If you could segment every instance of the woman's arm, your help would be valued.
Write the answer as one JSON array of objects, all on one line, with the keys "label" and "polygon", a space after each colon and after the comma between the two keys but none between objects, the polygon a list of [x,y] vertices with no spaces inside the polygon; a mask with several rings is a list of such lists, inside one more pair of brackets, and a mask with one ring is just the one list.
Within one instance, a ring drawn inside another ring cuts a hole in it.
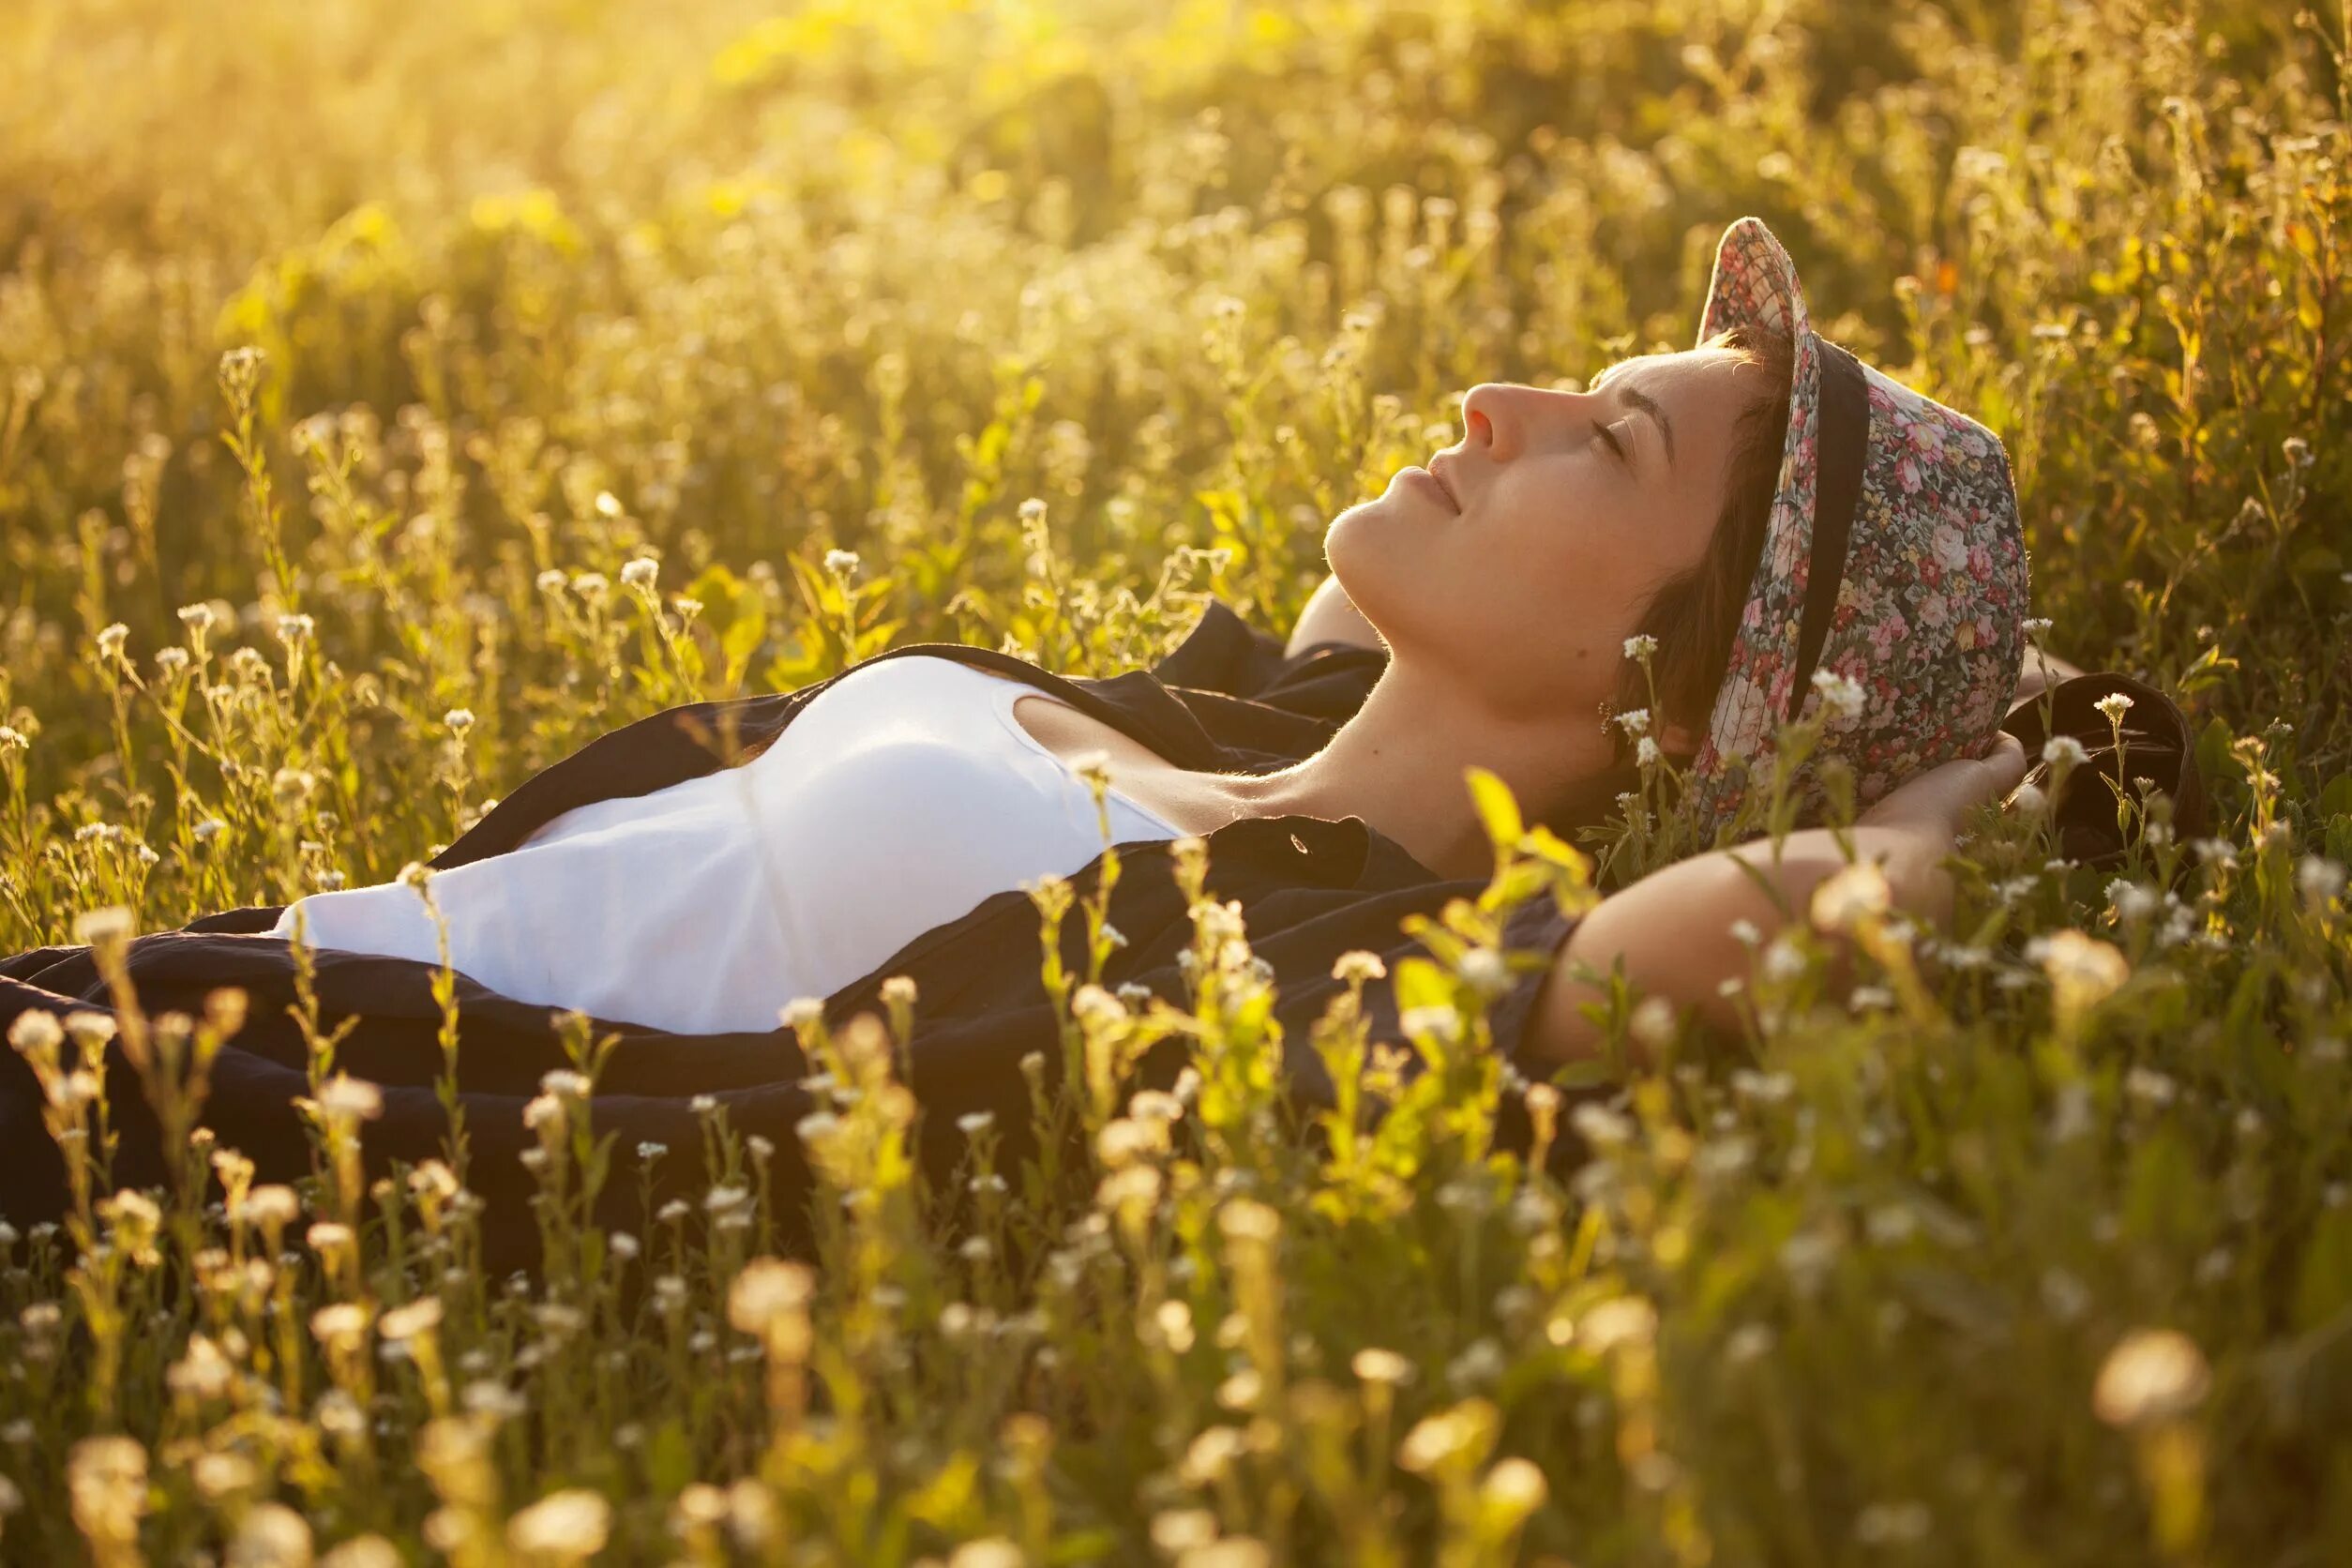
[{"label": "woman's arm", "polygon": [[1315,591],[1299,617],[1285,650],[1285,658],[1292,656],[1318,641],[1335,641],[1373,648],[1384,646],[1377,631],[1349,600],[1334,576],[1327,576]]},{"label": "woman's arm", "polygon": [[[1579,1008],[1605,997],[1604,988],[1573,973],[1580,962],[1605,977],[1619,957],[1636,994],[1662,996],[1679,1007],[1695,1004],[1701,1018],[1727,1031],[1740,1027],[1739,1011],[1722,990],[1724,981],[1747,977],[1752,950],[1730,931],[1743,918],[1768,942],[1789,920],[1743,866],[1762,875],[1802,921],[1817,887],[1848,864],[1830,830],[1817,829],[1788,834],[1776,865],[1769,839],[1678,861],[1606,898],[1575,927],[1535,998],[1526,1045],[1533,1072],[1591,1056],[1603,1033]],[[1984,759],[1953,761],[1920,775],[1864,812],[1850,834],[1859,859],[1879,860],[1897,909],[1941,925],[1950,915],[1952,887],[1941,864],[1968,808],[2012,789],[2024,777],[2027,761],[2015,737],[1998,731],[1997,748]]]}]

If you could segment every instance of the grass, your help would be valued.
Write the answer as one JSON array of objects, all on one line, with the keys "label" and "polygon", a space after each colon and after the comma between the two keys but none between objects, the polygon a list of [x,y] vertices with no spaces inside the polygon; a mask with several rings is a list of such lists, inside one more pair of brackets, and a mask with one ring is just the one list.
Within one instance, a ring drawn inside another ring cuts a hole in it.
[{"label": "grass", "polygon": [[[535,0],[461,7],[14,0],[0,36],[0,952],[399,875],[534,771],[621,722],[687,699],[800,685],[916,637],[990,643],[1069,673],[1108,674],[1157,657],[1213,596],[1281,630],[1320,576],[1324,521],[1454,434],[1457,395],[1478,380],[1588,377],[1623,353],[1686,346],[1721,227],[1758,212],[1795,251],[1824,332],[1998,430],[2011,450],[2052,645],[2177,693],[2197,731],[2213,825],[2193,845],[2138,800],[2121,873],[2052,865],[2041,823],[1990,821],[1967,849],[1954,933],[1880,929],[1860,990],[1832,995],[1809,931],[1758,956],[1744,1042],[1678,1040],[1608,1097],[1524,1091],[1592,1155],[1566,1184],[1486,1150],[1498,1082],[1415,1102],[1341,1004],[1317,1045],[1415,1113],[1325,1149],[1273,1134],[1246,1093],[1043,1106],[1096,1128],[1097,1191],[1071,1212],[974,1163],[986,1233],[950,1246],[913,1180],[880,1027],[809,1039],[852,1097],[810,1127],[835,1223],[817,1269],[764,1256],[764,1153],[730,1136],[704,1243],[675,1214],[628,1238],[577,1224],[597,1169],[591,1039],[536,1105],[550,1269],[537,1282],[483,1277],[459,1156],[365,1184],[352,1157],[369,1091],[321,1080],[314,1175],[278,1187],[197,1131],[170,1189],[109,1191],[102,1105],[70,1073],[99,1037],[21,1029],[86,1183],[66,1225],[0,1232],[0,1548],[13,1560],[458,1561],[1259,1562],[2327,1563],[2352,1556],[2351,734],[2345,9],[2128,1],[1811,2],[837,5]],[[1246,1086],[1247,943],[1201,901],[1200,1072]],[[226,995],[204,1017],[127,1018],[159,1051],[201,1059],[239,1022]],[[1417,979],[1470,1013],[1419,1048],[1479,1035],[1471,944]],[[1605,882],[1660,852],[1624,823],[1593,849]],[[1064,990],[1091,1044],[1116,1000]]]}]

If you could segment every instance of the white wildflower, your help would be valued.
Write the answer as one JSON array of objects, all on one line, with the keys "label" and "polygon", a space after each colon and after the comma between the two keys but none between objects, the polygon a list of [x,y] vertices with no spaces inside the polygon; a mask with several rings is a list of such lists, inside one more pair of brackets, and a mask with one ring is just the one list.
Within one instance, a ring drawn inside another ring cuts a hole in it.
[{"label": "white wildflower", "polygon": [[2178,1096],[2178,1084],[2170,1076],[2152,1068],[2135,1064],[2127,1071],[2123,1084],[2126,1093],[2133,1099],[2152,1108],[2160,1108],[2171,1105]]},{"label": "white wildflower", "polygon": [[2061,997],[2073,1005],[2088,1005],[2105,998],[2120,988],[2129,975],[2129,966],[2121,952],[2111,944],[2073,929],[2062,929],[2045,938],[2038,938],[2028,944],[2028,957],[2040,963]]},{"label": "white wildflower", "polygon": [[362,1120],[372,1120],[381,1115],[383,1099],[380,1088],[373,1082],[339,1073],[321,1086],[317,1098],[320,1108],[329,1115]]},{"label": "white wildflower", "polygon": [[585,1488],[568,1488],[555,1492],[518,1513],[508,1521],[506,1531],[507,1546],[521,1556],[583,1560],[603,1549],[610,1536],[611,1506],[601,1494]]},{"label": "white wildflower", "polygon": [[2315,854],[2306,854],[2297,864],[2297,885],[2303,897],[2312,905],[2323,905],[2344,894],[2347,881],[2347,870],[2344,865]]},{"label": "white wildflower", "polygon": [[1829,670],[1816,670],[1811,683],[1819,697],[1823,710],[1836,719],[1852,720],[1862,713],[1866,699],[1865,690],[1858,680]]},{"label": "white wildflower", "polygon": [[1417,1375],[1414,1364],[1396,1352],[1380,1347],[1367,1347],[1357,1351],[1351,1359],[1350,1368],[1361,1380],[1395,1386],[1410,1381]]},{"label": "white wildflower", "polygon": [[1776,1104],[1787,1100],[1794,1093],[1796,1083],[1791,1076],[1782,1071],[1761,1072],[1752,1069],[1741,1068],[1731,1074],[1731,1085],[1735,1093],[1745,1098],[1763,1104]]},{"label": "white wildflower", "polygon": [[1574,1338],[1592,1354],[1605,1355],[1621,1346],[1648,1344],[1654,1336],[1657,1324],[1656,1308],[1647,1299],[1636,1296],[1611,1298],[1592,1307],[1576,1323]]},{"label": "white wildflower", "polygon": [[1471,988],[1490,997],[1499,996],[1510,988],[1512,979],[1502,955],[1491,949],[1474,948],[1463,955],[1458,968],[1462,977]]},{"label": "white wildflower", "polygon": [[437,1328],[443,1318],[443,1304],[440,1297],[422,1296],[386,1312],[379,1322],[379,1332],[384,1339],[396,1342],[405,1341]]},{"label": "white wildflower", "polygon": [[2110,903],[2119,919],[2126,923],[2135,923],[2150,917],[2163,908],[2164,897],[2159,891],[2146,884],[2133,882],[2118,878],[2111,882],[2107,890]]},{"label": "white wildflower", "polygon": [[94,947],[103,947],[119,941],[128,941],[134,933],[134,918],[129,909],[121,905],[109,905],[88,911],[78,915],[73,924],[73,934],[77,942]]},{"label": "white wildflower", "polygon": [[2171,1420],[2186,1413],[2203,1399],[2210,1380],[2206,1359],[2196,1345],[2179,1331],[2140,1329],[2128,1334],[2108,1355],[2097,1377],[2092,1396],[2092,1408],[2100,1419],[2115,1426],[2132,1426]]},{"label": "white wildflower", "polygon": [[588,1078],[577,1070],[566,1068],[550,1069],[541,1076],[540,1088],[548,1093],[583,1099],[590,1093],[592,1086]]},{"label": "white wildflower", "polygon": [[1786,934],[1776,936],[1766,946],[1763,953],[1763,972],[1768,978],[1778,981],[1791,980],[1806,972],[1807,961],[1803,954]]},{"label": "white wildflower", "polygon": [[1460,1020],[1457,1010],[1448,1004],[1416,1006],[1403,1010],[1399,1018],[1399,1027],[1410,1036],[1430,1035],[1442,1042],[1451,1044],[1458,1040],[1461,1034]]},{"label": "white wildflower", "polygon": [[1663,996],[1651,995],[1636,1004],[1629,1019],[1629,1032],[1635,1039],[1654,1050],[1663,1048],[1674,1040],[1680,1025],[1674,1004]]},{"label": "white wildflower", "polygon": [[763,1334],[770,1326],[803,1310],[814,1293],[814,1272],[804,1262],[761,1256],[747,1262],[730,1287],[728,1309],[730,1323],[743,1333]]},{"label": "white wildflower", "polygon": [[1578,1105],[1570,1112],[1569,1124],[1586,1143],[1597,1148],[1607,1148],[1624,1145],[1632,1139],[1636,1131],[1635,1123],[1622,1114],[1598,1103],[1587,1101]]},{"label": "white wildflower", "polygon": [[1817,928],[1825,932],[1847,931],[1865,919],[1883,916],[1892,906],[1892,890],[1884,874],[1876,862],[1864,860],[1846,866],[1816,887],[1810,902],[1810,918]]}]

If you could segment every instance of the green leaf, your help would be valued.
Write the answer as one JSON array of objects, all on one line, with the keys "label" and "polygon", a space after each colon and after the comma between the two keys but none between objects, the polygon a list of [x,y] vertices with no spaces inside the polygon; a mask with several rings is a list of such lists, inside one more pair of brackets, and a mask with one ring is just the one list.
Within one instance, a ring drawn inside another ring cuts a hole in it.
[{"label": "green leaf", "polygon": [[1474,805],[1498,852],[1517,845],[1525,831],[1520,814],[1511,791],[1498,776],[1486,769],[1473,764],[1465,770]]},{"label": "green leaf", "polygon": [[1048,1565],[1101,1561],[1113,1554],[1124,1543],[1119,1533],[1108,1528],[1100,1527],[1057,1536],[1046,1553]]},{"label": "green leaf", "polygon": [[1524,837],[1523,849],[1546,863],[1573,871],[1578,878],[1589,878],[1591,867],[1591,856],[1556,835],[1548,828],[1539,824],[1529,829]]},{"label": "green leaf", "polygon": [[2196,761],[2201,773],[2209,781],[2230,776],[2240,772],[2230,747],[2234,738],[2227,723],[2217,715],[2209,720],[2198,737],[2195,746]]},{"label": "green leaf", "polygon": [[659,1495],[671,1495],[681,1490],[696,1477],[696,1463],[692,1445],[681,1421],[673,1418],[661,1425],[649,1440],[645,1452],[645,1469],[650,1489]]},{"label": "green leaf", "polygon": [[2319,801],[2321,817],[2331,820],[2341,816],[2352,816],[2352,773],[2344,773],[2330,779],[2322,791]]},{"label": "green leaf", "polygon": [[1603,1058],[1597,1056],[1566,1063],[1545,1080],[1561,1089],[1572,1091],[1600,1086],[1611,1082],[1616,1075],[1610,1063]]},{"label": "green leaf", "polygon": [[1418,1006],[1452,1005],[1454,1001],[1454,982],[1442,967],[1427,957],[1410,956],[1398,960],[1393,969],[1394,995],[1400,1012]]},{"label": "green leaf", "polygon": [[1478,908],[1491,912],[1508,910],[1541,892],[1550,884],[1552,874],[1551,869],[1538,860],[1521,859],[1503,871],[1478,898]]}]

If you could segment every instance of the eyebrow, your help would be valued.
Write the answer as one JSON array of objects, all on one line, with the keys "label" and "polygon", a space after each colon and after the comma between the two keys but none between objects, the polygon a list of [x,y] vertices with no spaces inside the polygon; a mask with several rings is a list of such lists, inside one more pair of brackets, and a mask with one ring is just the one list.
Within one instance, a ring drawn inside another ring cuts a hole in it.
[{"label": "eyebrow", "polygon": [[1675,442],[1672,425],[1662,407],[1651,397],[1631,387],[1620,386],[1615,393],[1621,402],[1651,416],[1656,423],[1663,436],[1668,466],[1672,467],[1675,460]]}]

